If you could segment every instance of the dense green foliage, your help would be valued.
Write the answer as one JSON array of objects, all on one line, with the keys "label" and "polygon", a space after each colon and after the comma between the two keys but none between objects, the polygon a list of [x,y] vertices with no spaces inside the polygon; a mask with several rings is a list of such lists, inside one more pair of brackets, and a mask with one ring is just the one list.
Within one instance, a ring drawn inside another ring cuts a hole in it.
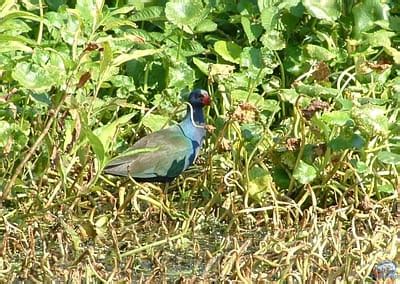
[{"label": "dense green foliage", "polygon": [[[317,214],[338,208],[339,220],[351,220],[352,216],[372,212],[390,224],[398,193],[400,157],[400,75],[400,5],[397,1],[229,0],[182,0],[160,1],[30,0],[24,1],[0,0],[0,190],[2,202],[1,213],[11,223],[19,223],[21,232],[26,232],[32,222],[54,223],[59,210],[65,216],[58,223],[65,231],[67,243],[73,246],[72,267],[80,262],[82,240],[73,228],[85,218],[90,220],[83,231],[91,230],[90,238],[119,234],[112,228],[121,226],[116,216],[146,223],[141,211],[148,209],[155,215],[167,212],[169,220],[185,220],[165,227],[182,226],[182,238],[190,224],[202,224],[204,215],[218,223],[227,221],[226,233],[257,224],[260,231],[294,226],[308,214],[318,219]],[[187,94],[195,87],[207,88],[214,102],[206,115],[210,130],[206,144],[196,165],[173,184],[172,195],[166,197],[159,186],[127,184],[121,186],[119,180],[103,176],[102,169],[111,157],[125,150],[140,137],[181,119]],[[298,276],[289,262],[280,271],[272,255],[270,261],[257,259],[262,268],[244,276],[233,264],[218,274],[222,279],[254,279],[266,271],[265,279],[310,279],[310,273],[331,273],[323,265],[348,265],[336,274],[365,280],[372,266],[355,275],[352,270],[371,263],[343,260],[337,247],[318,253],[328,259],[316,269],[306,267]],[[388,246],[395,234],[387,228],[389,233],[382,236],[382,247]],[[38,279],[61,277],[55,270],[51,276],[45,269]],[[17,259],[8,260],[16,271],[23,271]],[[321,225],[321,233],[338,229],[335,222],[332,227]],[[0,227],[3,233],[11,234],[12,229],[5,225]],[[0,271],[4,269],[0,255]]]}]

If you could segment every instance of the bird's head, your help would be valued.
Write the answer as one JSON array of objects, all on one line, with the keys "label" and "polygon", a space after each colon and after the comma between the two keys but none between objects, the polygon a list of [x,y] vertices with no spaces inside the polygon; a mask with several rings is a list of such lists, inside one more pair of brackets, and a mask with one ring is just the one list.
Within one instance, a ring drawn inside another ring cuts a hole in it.
[{"label": "bird's head", "polygon": [[192,91],[189,96],[189,103],[194,107],[202,107],[206,105],[210,105],[211,101],[211,99],[207,91],[206,91],[202,89],[196,89]]}]

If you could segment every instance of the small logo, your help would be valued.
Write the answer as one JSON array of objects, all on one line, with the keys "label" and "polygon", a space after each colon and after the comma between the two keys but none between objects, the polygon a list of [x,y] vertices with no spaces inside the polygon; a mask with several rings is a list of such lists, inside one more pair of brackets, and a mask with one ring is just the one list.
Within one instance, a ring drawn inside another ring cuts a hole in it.
[{"label": "small logo", "polygon": [[379,281],[376,283],[395,283],[395,280],[399,278],[399,276],[397,273],[397,267],[396,263],[390,260],[384,260],[375,265],[373,269],[372,268],[371,276],[375,281]]}]

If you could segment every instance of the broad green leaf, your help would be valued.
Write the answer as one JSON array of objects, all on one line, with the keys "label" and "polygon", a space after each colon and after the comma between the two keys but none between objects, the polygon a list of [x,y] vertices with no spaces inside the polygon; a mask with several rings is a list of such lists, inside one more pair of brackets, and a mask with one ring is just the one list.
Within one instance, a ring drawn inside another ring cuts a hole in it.
[{"label": "broad green leaf", "polygon": [[23,51],[27,53],[32,53],[32,48],[19,41],[15,41],[11,40],[6,42],[0,40],[0,53],[4,53],[18,51]]},{"label": "broad green leaf", "polygon": [[208,75],[209,73],[209,69],[210,63],[207,63],[195,57],[193,58],[193,62],[199,69],[203,74]]},{"label": "broad green leaf", "polygon": [[93,151],[95,154],[101,165],[103,165],[104,164],[106,159],[104,146],[102,142],[89,128],[85,127],[83,127],[82,130],[82,132],[88,140],[91,147],[92,147]]},{"label": "broad green leaf", "polygon": [[181,54],[182,54],[186,57],[188,57],[200,54],[204,52],[205,50],[203,46],[197,41],[193,40],[187,41],[189,40],[185,40],[182,45],[182,47]]},{"label": "broad green leaf", "polygon": [[129,18],[133,21],[155,21],[163,19],[165,16],[164,12],[164,8],[160,6],[149,6],[151,7],[146,7],[138,11],[133,15]]},{"label": "broad green leaf", "polygon": [[48,5],[49,10],[53,11],[57,11],[59,8],[61,6],[66,4],[67,0],[46,0],[46,4]]},{"label": "broad green leaf", "polygon": [[50,74],[42,67],[35,64],[30,63],[26,62],[19,62],[15,67],[12,73],[12,77],[21,84],[21,86],[25,88],[30,89],[37,91],[43,91],[47,90],[53,86],[54,81]]},{"label": "broad green leaf", "polygon": [[103,45],[103,49],[101,61],[100,60],[99,79],[100,81],[106,79],[104,78],[108,77],[106,73],[111,65],[113,60],[112,55],[112,51],[108,42],[104,42]]},{"label": "broad green leaf", "polygon": [[47,108],[48,107],[51,105],[51,100],[48,94],[46,93],[34,93],[30,94],[30,96],[34,102],[35,101],[38,105],[42,105],[42,106]]},{"label": "broad green leaf", "polygon": [[191,88],[195,79],[196,79],[194,70],[187,64],[182,62],[181,62],[177,64],[176,64],[172,67],[169,68],[169,86],[172,87],[179,89],[184,89],[188,87]]},{"label": "broad green leaf", "polygon": [[351,121],[351,118],[349,113],[344,111],[333,111],[331,112],[326,112],[322,114],[321,119],[322,120],[331,125],[344,126]]},{"label": "broad green leaf", "polygon": [[370,137],[375,135],[384,136],[388,135],[389,129],[389,123],[388,118],[386,114],[387,111],[384,107],[372,105],[366,105],[359,108],[353,108],[351,115],[357,126],[364,134]]},{"label": "broad green leaf", "polygon": [[315,0],[302,0],[302,3],[308,12],[310,14],[316,18],[326,20],[333,21],[337,19],[341,14],[341,2],[337,0],[325,0],[321,1]]},{"label": "broad green leaf", "polygon": [[267,190],[271,189],[272,178],[269,172],[270,171],[265,170],[265,169],[258,166],[255,166],[250,169],[249,174],[249,182],[247,190],[251,198],[252,198],[258,201],[261,201]]},{"label": "broad green leaf", "polygon": [[198,24],[195,29],[195,33],[199,33],[212,32],[218,29],[216,28],[218,27],[216,23],[209,19],[205,19]]},{"label": "broad green leaf", "polygon": [[396,33],[388,31],[382,30],[378,30],[378,31],[371,33],[365,33],[364,36],[365,40],[366,38],[366,43],[371,47],[383,47],[390,48],[391,46],[391,38],[396,35]]},{"label": "broad green leaf", "polygon": [[299,96],[295,89],[280,89],[279,93],[282,101],[292,103],[290,104],[295,104]]},{"label": "broad green leaf", "polygon": [[310,57],[319,61],[328,61],[333,59],[337,56],[335,54],[331,52],[327,49],[323,47],[315,45],[309,44],[308,43],[305,47],[305,49],[307,53]]},{"label": "broad green leaf", "polygon": [[30,26],[27,23],[20,19],[12,19],[2,23],[0,26],[0,34],[14,35],[14,36],[29,32],[32,30]]},{"label": "broad green leaf", "polygon": [[114,66],[118,66],[122,64],[131,60],[134,60],[143,57],[148,56],[161,52],[161,49],[149,49],[145,50],[135,50],[132,52],[128,54],[122,54],[113,59],[113,64]]},{"label": "broad green leaf", "polygon": [[272,176],[273,180],[276,184],[278,186],[281,188],[286,189],[289,187],[290,183],[290,178],[286,170],[279,166],[278,167],[274,167],[272,170]]},{"label": "broad green leaf", "polygon": [[241,23],[244,31],[245,31],[247,38],[249,42],[250,43],[257,39],[256,38],[251,29],[251,23],[248,17],[241,16]]},{"label": "broad green leaf", "polygon": [[279,102],[277,100],[271,99],[263,99],[259,104],[261,110],[267,111],[273,113],[274,113],[280,110]]},{"label": "broad green leaf", "polygon": [[72,46],[78,45],[82,45],[87,41],[83,36],[82,30],[83,26],[78,14],[75,10],[67,10],[62,12],[49,12],[45,15],[49,23],[49,27],[53,34],[57,36],[61,35],[62,40]]},{"label": "broad green leaf", "polygon": [[206,15],[206,11],[203,7],[202,1],[198,0],[171,0],[166,4],[165,11],[166,16],[169,21],[182,29],[184,25],[185,26],[189,26],[192,30],[204,19]]},{"label": "broad green leaf", "polygon": [[400,155],[395,153],[384,151],[380,151],[377,156],[379,160],[383,163],[391,165],[399,165],[400,163]]},{"label": "broad green leaf", "polygon": [[399,32],[400,32],[400,17],[398,16],[391,16],[389,19],[389,27],[392,31]]},{"label": "broad green leaf", "polygon": [[0,36],[0,42],[15,41],[19,41],[31,45],[35,46],[36,44],[37,43],[33,40],[20,35],[14,35],[16,36],[3,34],[1,35]]},{"label": "broad green leaf", "polygon": [[4,147],[9,141],[11,126],[8,122],[4,120],[0,120],[0,147]]},{"label": "broad green leaf", "polygon": [[338,93],[338,90],[336,89],[325,87],[318,85],[319,84],[310,85],[299,83],[296,87],[296,91],[301,94],[302,93],[308,96],[315,97],[321,96],[321,97],[325,98],[329,98],[336,97]]},{"label": "broad green leaf", "polygon": [[235,69],[235,66],[226,64],[210,64],[209,69],[209,76],[215,78],[223,80],[224,79],[230,76]]},{"label": "broad green leaf", "polygon": [[362,174],[364,173],[368,173],[369,169],[367,164],[365,162],[361,161],[355,161],[355,167],[357,171],[357,172]]},{"label": "broad green leaf", "polygon": [[[1,9],[0,11],[0,26],[7,21],[13,19],[19,18],[26,19],[38,22],[41,22],[42,20],[40,17],[32,13],[23,11],[15,11],[10,13],[6,15],[3,15],[3,11]],[[44,21],[42,22],[46,24],[46,22]]]},{"label": "broad green leaf", "polygon": [[258,124],[254,122],[247,122],[249,123],[245,123],[240,126],[241,133],[243,138],[246,143],[246,149],[249,153],[250,152],[254,150],[254,146],[262,139],[263,131],[262,127]]},{"label": "broad green leaf", "polygon": [[231,97],[233,101],[242,102],[246,102],[246,101],[254,103],[255,103],[260,101],[264,99],[259,95],[255,93],[249,94],[249,92],[247,91],[236,89],[231,91]]},{"label": "broad green leaf", "polygon": [[[114,17],[108,17],[102,21],[102,25],[104,26],[104,31],[116,29],[123,26],[128,27],[137,28],[137,27],[136,23],[132,22],[131,20],[118,18]],[[124,37],[129,39],[129,35],[127,35]]]},{"label": "broad green leaf", "polygon": [[399,65],[400,63],[400,51],[395,48],[391,47],[385,47],[384,49],[387,54],[391,56],[392,56],[394,62]]},{"label": "broad green leaf", "polygon": [[252,47],[245,47],[241,53],[240,58],[240,65],[243,67],[252,68],[254,67],[258,69],[263,67],[263,57],[261,52],[260,49]]},{"label": "broad green leaf", "polygon": [[389,13],[390,9],[387,4],[382,3],[380,0],[365,0],[359,2],[352,8],[352,12],[354,19],[353,35],[357,39],[361,37],[362,33],[367,31],[371,29],[375,26],[375,22],[379,20],[383,20],[387,21],[389,17]]},{"label": "broad green leaf", "polygon": [[[303,15],[304,6],[300,4],[303,1],[299,0],[284,0],[279,3],[278,7],[281,11],[281,9],[285,9],[291,13],[291,14],[296,16],[297,17],[301,17],[302,13]],[[299,11],[301,11],[301,12],[299,15]],[[263,0],[265,1],[267,0]]]},{"label": "broad green leaf", "polygon": [[265,32],[261,39],[263,46],[267,47],[270,50],[281,50],[285,48],[286,47],[286,43],[281,32],[276,30],[273,30]]},{"label": "broad green leaf", "polygon": [[242,51],[240,46],[233,42],[222,41],[219,41],[215,42],[214,47],[215,51],[225,60],[234,63],[239,63],[240,55]]},{"label": "broad green leaf", "polygon": [[[123,14],[127,14],[136,9],[136,7],[134,6],[124,6],[120,8],[112,11],[110,13],[111,16]],[[156,6],[151,6],[154,7]]]},{"label": "broad green leaf", "polygon": [[104,2],[100,0],[101,1],[93,0],[77,0],[75,8],[79,13],[80,17],[84,19],[88,24],[93,25],[93,26],[97,24],[98,20],[98,16],[101,12],[103,8]]},{"label": "broad green leaf", "polygon": [[98,128],[93,131],[94,134],[98,137],[100,141],[103,141],[104,147],[108,152],[108,150],[109,144],[114,136],[119,126],[122,125],[127,124],[133,116],[135,116],[137,112],[135,111],[120,117],[114,121],[108,124]]},{"label": "broad green leaf", "polygon": [[302,184],[308,184],[310,183],[316,178],[317,174],[316,170],[313,166],[308,164],[301,160],[297,166],[294,170],[293,172],[293,176],[296,180]]},{"label": "broad green leaf", "polygon": [[169,118],[164,116],[150,113],[151,114],[146,115],[142,120],[143,125],[149,128],[152,132],[157,131],[161,129],[166,126],[168,126]]},{"label": "broad green leaf", "polygon": [[277,7],[272,6],[262,10],[261,15],[261,23],[264,28],[267,32],[269,32],[273,30],[277,27],[279,16],[279,12],[280,12]]},{"label": "broad green leaf", "polygon": [[241,19],[241,23],[245,32],[246,35],[249,42],[250,43],[251,43],[260,37],[263,31],[262,26],[259,24],[257,24],[251,23],[250,19],[248,17],[242,16]]},{"label": "broad green leaf", "polygon": [[365,142],[364,138],[360,135],[353,133],[343,133],[338,136],[330,141],[329,140],[328,146],[334,151],[340,151],[348,149],[356,149],[360,150],[361,149],[365,146]]},{"label": "broad green leaf", "polygon": [[385,185],[381,185],[377,186],[377,191],[382,194],[388,194],[390,195],[395,193],[395,189],[393,185],[391,184],[383,184]]}]

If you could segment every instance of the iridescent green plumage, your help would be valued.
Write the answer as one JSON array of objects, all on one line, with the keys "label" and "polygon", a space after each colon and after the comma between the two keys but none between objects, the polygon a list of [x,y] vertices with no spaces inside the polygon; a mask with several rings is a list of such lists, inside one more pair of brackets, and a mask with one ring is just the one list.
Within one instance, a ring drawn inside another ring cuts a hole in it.
[{"label": "iridescent green plumage", "polygon": [[202,106],[210,104],[210,98],[207,92],[203,90],[197,89],[190,93],[189,102],[186,115],[182,122],[171,127],[154,132],[142,138],[133,145],[128,151],[133,153],[124,154],[111,160],[104,170],[105,173],[120,176],[130,176],[138,181],[163,182],[167,182],[172,180],[193,164],[199,152],[205,136],[206,132],[204,128],[204,116]]}]

